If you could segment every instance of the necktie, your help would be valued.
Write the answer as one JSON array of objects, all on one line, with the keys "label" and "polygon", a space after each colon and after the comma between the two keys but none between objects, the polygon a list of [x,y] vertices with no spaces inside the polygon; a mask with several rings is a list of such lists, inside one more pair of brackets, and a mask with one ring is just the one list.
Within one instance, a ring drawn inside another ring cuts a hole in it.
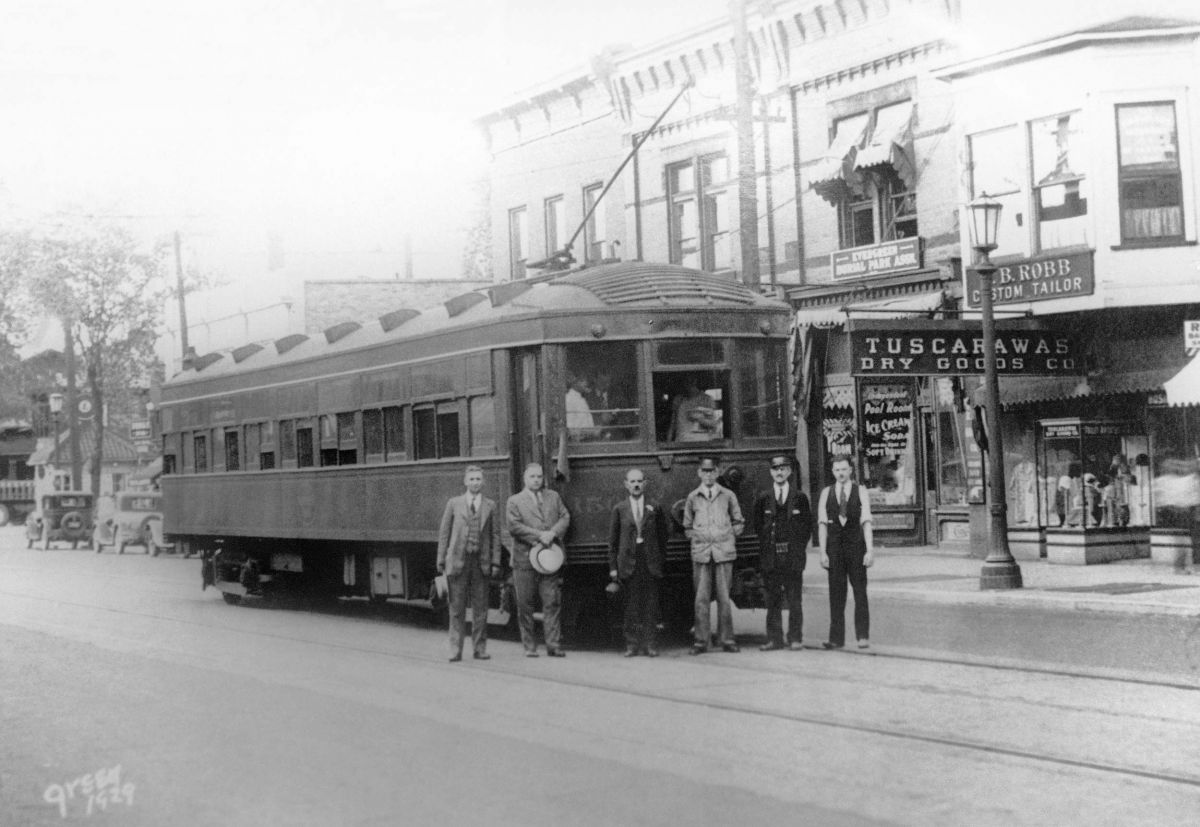
[{"label": "necktie", "polygon": [[475,498],[471,498],[470,505],[470,513],[473,517],[477,512],[477,508]]},{"label": "necktie", "polygon": [[776,486],[776,496],[777,502],[781,507],[784,503],[784,491],[782,486]]},{"label": "necktie", "polygon": [[847,496],[845,486],[839,484],[838,489],[838,496],[839,516],[846,519],[847,513],[846,503],[847,501]]},{"label": "necktie", "polygon": [[635,520],[639,525],[642,521],[642,502],[641,498],[634,499],[634,514]]}]

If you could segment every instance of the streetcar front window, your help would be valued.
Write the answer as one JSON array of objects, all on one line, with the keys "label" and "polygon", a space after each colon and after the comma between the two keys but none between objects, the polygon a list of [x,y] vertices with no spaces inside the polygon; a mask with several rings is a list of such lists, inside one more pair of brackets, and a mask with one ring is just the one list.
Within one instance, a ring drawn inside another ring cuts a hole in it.
[{"label": "streetcar front window", "polygon": [[728,438],[729,371],[659,371],[654,374],[656,433],[658,441],[686,443],[707,442]]},{"label": "streetcar front window", "polygon": [[598,441],[631,441],[639,438],[641,408],[638,398],[638,364],[636,343],[627,342],[576,343],[565,348],[565,386],[564,393],[565,421],[569,440],[573,442]]},{"label": "streetcar front window", "polygon": [[786,344],[781,341],[744,342],[739,345],[736,374],[738,378],[740,397],[739,407],[742,413],[741,433],[748,437],[777,437],[786,435],[786,406],[790,399],[790,366],[788,362]]}]

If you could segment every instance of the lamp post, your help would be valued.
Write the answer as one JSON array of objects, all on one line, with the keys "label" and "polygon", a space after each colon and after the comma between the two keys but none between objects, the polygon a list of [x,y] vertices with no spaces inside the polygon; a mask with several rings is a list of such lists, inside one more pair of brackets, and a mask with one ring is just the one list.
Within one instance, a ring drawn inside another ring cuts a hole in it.
[{"label": "lamp post", "polygon": [[53,479],[52,479],[54,490],[59,490],[57,469],[58,461],[59,431],[59,417],[62,411],[64,398],[61,393],[51,393],[48,398],[50,411],[52,416],[53,426],[53,446],[52,453]]},{"label": "lamp post", "polygon": [[969,205],[969,225],[972,247],[976,254],[974,269],[979,277],[984,364],[988,466],[990,487],[987,553],[981,572],[980,590],[1022,588],[1021,570],[1009,550],[1007,536],[1007,511],[1003,445],[999,413],[999,387],[996,363],[995,330],[992,290],[993,277],[997,269],[988,256],[997,246],[997,235],[1001,206],[1000,202],[983,193]]}]

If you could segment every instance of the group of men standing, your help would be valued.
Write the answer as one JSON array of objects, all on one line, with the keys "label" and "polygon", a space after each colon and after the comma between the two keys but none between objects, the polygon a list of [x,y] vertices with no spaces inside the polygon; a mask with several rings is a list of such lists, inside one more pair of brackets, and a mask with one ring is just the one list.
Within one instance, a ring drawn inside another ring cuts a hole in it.
[{"label": "group of men standing", "polygon": [[[544,640],[548,657],[565,657],[561,647],[561,573],[538,571],[530,555],[563,542],[571,518],[558,493],[544,487],[543,467],[533,462],[524,469],[524,488],[507,499],[502,526],[496,502],[482,494],[483,472],[478,466],[468,466],[464,478],[466,492],[447,501],[439,532],[437,567],[448,585],[450,661],[462,660],[466,604],[471,604],[473,657],[486,660],[488,578],[501,573],[501,533],[508,537],[520,633],[526,657],[538,657],[534,620],[535,599],[542,603]],[[802,589],[808,542],[813,538],[814,517],[807,496],[791,483],[792,462],[782,455],[770,459],[771,488],[760,493],[753,503],[752,525],[758,538],[767,613],[765,650],[803,650]],[[608,547],[609,577],[624,594],[624,656],[658,656],[659,584],[663,575],[670,524],[665,508],[645,496],[645,473],[633,467],[623,477],[627,496],[612,508]],[[695,596],[692,656],[709,651],[711,602],[717,601],[717,642],[726,653],[740,651],[734,636],[731,591],[737,539],[746,525],[735,493],[718,482],[719,466],[715,458],[705,457],[698,466],[699,485],[684,500],[682,524],[690,543]],[[828,571],[831,620],[826,650],[844,647],[847,583],[853,591],[855,631],[859,649],[870,646],[866,570],[873,562],[870,501],[862,487],[850,481],[852,463],[845,457],[833,461],[834,484],[822,490],[815,513],[821,565]],[[789,613],[786,634],[782,617],[785,607]]]}]

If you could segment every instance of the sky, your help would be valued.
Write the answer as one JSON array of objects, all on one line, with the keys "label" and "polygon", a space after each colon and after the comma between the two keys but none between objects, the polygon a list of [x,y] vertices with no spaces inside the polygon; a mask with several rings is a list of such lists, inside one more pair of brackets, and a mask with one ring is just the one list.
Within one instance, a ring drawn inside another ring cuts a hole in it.
[{"label": "sky", "polygon": [[[455,277],[460,273],[457,235],[469,213],[466,188],[487,160],[470,120],[511,100],[520,90],[586,66],[588,59],[610,44],[646,45],[728,13],[728,0],[606,0],[602,3],[533,0],[5,0],[0,36],[0,221],[48,223],[78,213],[111,216],[154,234],[181,231],[188,251],[227,282],[260,278],[268,233],[281,237],[288,257],[400,251],[411,234],[417,277]],[[1000,43],[1006,26],[1013,37],[1029,38],[1031,19],[1043,30],[1069,25],[1076,10],[1136,9],[1141,13],[1190,9],[1197,0],[1009,0],[996,4],[998,18],[978,30]],[[1035,14],[1014,12],[1024,2]]]},{"label": "sky", "polygon": [[[486,159],[471,120],[511,99],[519,90],[578,68],[610,42],[649,42],[680,28],[680,18],[698,22],[724,13],[726,0],[615,1],[592,5],[548,0],[205,0],[7,0],[0,35],[0,217],[52,221],[61,214],[109,214],[156,232],[177,229],[228,250],[222,268],[239,270],[237,250],[265,251],[267,233],[280,235],[289,254],[400,250],[406,233],[414,236],[419,276],[446,276],[445,261],[428,258],[439,237],[461,221],[465,183],[478,176]],[[457,254],[447,275],[459,274]]]}]

